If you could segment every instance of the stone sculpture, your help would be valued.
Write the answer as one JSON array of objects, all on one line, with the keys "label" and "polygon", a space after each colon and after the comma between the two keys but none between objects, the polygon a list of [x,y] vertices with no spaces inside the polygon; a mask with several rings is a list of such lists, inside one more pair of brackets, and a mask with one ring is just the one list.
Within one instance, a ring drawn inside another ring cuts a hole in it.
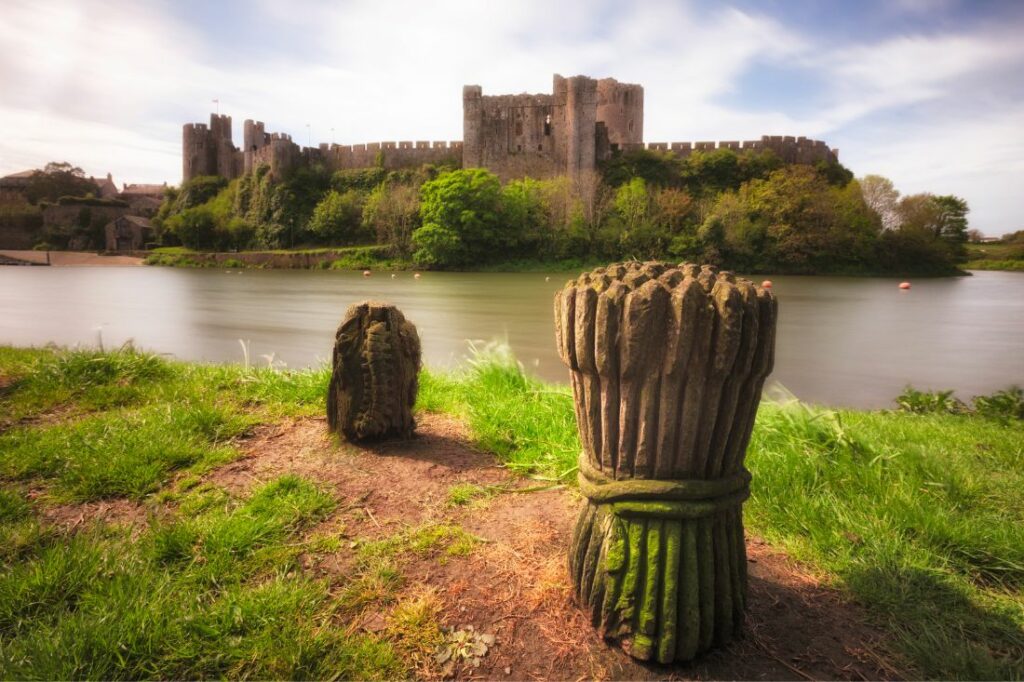
[{"label": "stone sculpture", "polygon": [[740,629],[745,611],[747,574],[741,506],[748,495],[750,476],[743,465],[764,380],[772,369],[777,305],[772,293],[714,267],[649,263],[618,264],[594,270],[567,284],[555,297],[556,333],[560,356],[570,369],[582,449],[579,461],[579,487],[588,500],[576,523],[568,560],[576,596],[604,637],[618,642],[635,658],[665,663],[689,660],[713,646],[726,644]]},{"label": "stone sculpture", "polygon": [[329,428],[352,441],[393,437],[406,438],[411,436],[415,426],[412,412],[418,388],[417,378],[421,365],[421,347],[416,329],[394,305],[369,301],[350,306],[337,332],[332,364],[333,370],[328,392],[327,408]]}]

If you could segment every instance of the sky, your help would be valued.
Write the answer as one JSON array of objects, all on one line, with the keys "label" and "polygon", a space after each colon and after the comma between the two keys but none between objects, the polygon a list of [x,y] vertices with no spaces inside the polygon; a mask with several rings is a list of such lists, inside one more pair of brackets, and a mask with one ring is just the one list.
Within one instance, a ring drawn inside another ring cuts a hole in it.
[{"label": "sky", "polygon": [[509,1],[267,0],[220,2],[209,0],[3,0],[0,46],[0,175],[38,167],[49,161],[70,161],[96,177],[112,172],[115,182],[181,182],[181,124],[206,120],[215,108],[233,117],[236,145],[246,118],[265,121],[267,132],[289,132],[298,143],[462,139],[461,87],[478,83],[486,94],[550,92],[553,74],[611,77],[645,87],[645,141],[752,140],[766,134],[804,136],[825,140],[856,175],[881,174],[905,194],[927,191],[964,197],[971,207],[971,226],[993,236],[1024,228],[1020,198],[1024,185],[1024,3],[971,0],[748,1],[678,0],[513,0]]}]

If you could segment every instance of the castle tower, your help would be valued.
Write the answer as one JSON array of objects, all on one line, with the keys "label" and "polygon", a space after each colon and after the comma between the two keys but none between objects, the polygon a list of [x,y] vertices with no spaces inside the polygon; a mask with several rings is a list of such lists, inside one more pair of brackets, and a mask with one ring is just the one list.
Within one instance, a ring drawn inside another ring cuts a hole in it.
[{"label": "castle tower", "polygon": [[243,125],[243,173],[247,174],[254,168],[256,153],[269,144],[269,137],[265,132],[265,124],[262,122],[255,122],[250,119],[246,119]]},{"label": "castle tower", "polygon": [[597,91],[597,120],[603,123],[607,130],[608,138],[612,150],[627,149],[632,145],[643,144],[644,91],[642,86],[635,84],[621,83],[611,78],[598,80]]},{"label": "castle tower", "polygon": [[478,85],[466,85],[463,89],[463,110],[464,114],[463,127],[463,152],[462,159],[464,168],[480,167],[483,163],[483,152],[481,142],[482,112],[482,88]]},{"label": "castle tower", "polygon": [[565,116],[566,138],[566,173],[573,180],[578,179],[582,173],[592,171],[595,167],[596,160],[597,106],[597,80],[584,76],[576,76],[567,79]]},{"label": "castle tower", "polygon": [[210,131],[206,124],[196,123],[192,123],[183,125],[183,182],[187,182],[197,176],[215,174],[216,162],[215,151],[210,143]]},{"label": "castle tower", "polygon": [[237,177],[239,173],[236,162],[236,154],[237,150],[233,144],[232,121],[231,117],[226,115],[211,114],[210,127],[212,142],[216,150],[216,174],[229,179]]}]

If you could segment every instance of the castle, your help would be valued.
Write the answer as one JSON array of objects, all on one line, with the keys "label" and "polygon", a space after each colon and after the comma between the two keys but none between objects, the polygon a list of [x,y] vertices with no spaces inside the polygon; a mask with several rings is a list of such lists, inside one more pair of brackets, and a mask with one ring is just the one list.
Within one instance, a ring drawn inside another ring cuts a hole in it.
[{"label": "castle", "polygon": [[231,180],[265,164],[274,178],[280,179],[294,168],[319,162],[332,171],[378,166],[395,169],[449,161],[464,167],[486,167],[504,180],[525,176],[542,177],[565,175],[575,180],[595,170],[600,162],[619,152],[643,149],[662,151],[684,158],[694,151],[721,149],[771,151],[787,163],[837,162],[839,152],[822,142],[801,137],[766,136],[754,141],[643,143],[643,120],[644,91],[641,85],[621,83],[611,78],[595,79],[584,76],[566,77],[554,75],[552,94],[484,95],[478,84],[463,87],[463,141],[410,141],[341,145],[323,143],[316,147],[299,147],[287,133],[266,133],[264,122],[244,121],[242,149],[234,147],[231,116],[211,114],[209,126],[197,122],[183,126],[183,181],[202,175],[220,175]]}]

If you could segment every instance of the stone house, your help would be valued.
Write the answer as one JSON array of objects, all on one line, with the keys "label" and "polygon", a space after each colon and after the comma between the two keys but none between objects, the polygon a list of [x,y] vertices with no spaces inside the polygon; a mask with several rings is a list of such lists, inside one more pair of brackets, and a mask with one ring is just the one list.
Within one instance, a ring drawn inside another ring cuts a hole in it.
[{"label": "stone house", "polygon": [[33,175],[37,171],[33,170],[28,170],[16,173],[0,177],[0,200],[9,201],[24,201],[26,191]]},{"label": "stone house", "polygon": [[128,204],[132,214],[150,217],[154,216],[162,203],[167,185],[163,184],[124,184],[118,198]]},{"label": "stone house", "polygon": [[106,245],[106,251],[136,251],[143,250],[147,242],[152,240],[154,232],[152,223],[145,217],[134,215],[122,215],[109,222],[105,227]]}]

